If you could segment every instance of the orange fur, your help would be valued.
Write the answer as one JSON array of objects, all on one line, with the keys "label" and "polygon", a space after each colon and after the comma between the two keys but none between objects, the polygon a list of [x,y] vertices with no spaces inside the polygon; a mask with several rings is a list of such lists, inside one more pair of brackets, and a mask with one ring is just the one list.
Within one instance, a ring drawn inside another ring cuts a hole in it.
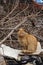
[{"label": "orange fur", "polygon": [[28,52],[32,53],[36,51],[37,45],[37,41],[36,37],[32,36],[34,35],[28,34],[28,33],[24,31],[25,30],[21,28],[18,32],[18,38],[20,45],[22,45],[24,47],[23,52]]}]

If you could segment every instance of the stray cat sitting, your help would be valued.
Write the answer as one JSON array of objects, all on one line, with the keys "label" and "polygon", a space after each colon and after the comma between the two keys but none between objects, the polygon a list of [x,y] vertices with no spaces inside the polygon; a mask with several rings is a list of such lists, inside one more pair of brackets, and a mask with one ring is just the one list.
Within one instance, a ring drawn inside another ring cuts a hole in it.
[{"label": "stray cat sitting", "polygon": [[18,34],[18,40],[21,46],[23,46],[25,48],[21,51],[24,53],[34,53],[36,51],[37,47],[37,42],[38,42],[35,36],[32,35],[27,33],[27,32],[24,31],[24,29],[20,28],[17,34]]}]

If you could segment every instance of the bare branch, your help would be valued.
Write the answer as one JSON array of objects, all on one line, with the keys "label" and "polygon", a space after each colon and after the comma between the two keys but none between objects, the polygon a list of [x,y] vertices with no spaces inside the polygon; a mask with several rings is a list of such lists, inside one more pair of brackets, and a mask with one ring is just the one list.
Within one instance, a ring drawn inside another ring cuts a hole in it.
[{"label": "bare branch", "polygon": [[[8,36],[11,36],[15,29],[16,29],[22,24],[26,21],[27,21],[27,17],[32,18],[30,17],[35,17],[41,12],[36,13],[38,14],[27,15],[29,16],[23,18],[25,19],[20,22],[22,23],[20,23],[14,28],[13,29],[2,41],[0,43],[1,44],[8,38],[10,37]],[[21,12],[16,15],[16,16],[20,14]],[[26,7],[26,9],[27,9],[27,8]],[[24,10],[23,9],[23,11],[24,11]],[[12,20],[12,19],[11,18],[11,20]]]},{"label": "bare branch", "polygon": [[11,36],[15,29],[16,29],[26,21],[27,21],[27,17],[25,17],[23,21],[20,22],[22,23],[20,23],[8,34],[0,43],[1,44],[8,38]]},{"label": "bare branch", "polygon": [[5,21],[6,18],[10,16],[8,15],[11,15],[17,7],[19,3],[19,0],[17,0],[13,10],[5,17],[1,20],[0,19],[1,22]]},{"label": "bare branch", "polygon": [[5,22],[13,21],[11,20],[15,19],[15,17],[21,14],[23,12],[29,7],[29,4],[26,8],[18,13],[17,14],[16,16],[15,14],[15,16],[11,18],[7,21]]}]

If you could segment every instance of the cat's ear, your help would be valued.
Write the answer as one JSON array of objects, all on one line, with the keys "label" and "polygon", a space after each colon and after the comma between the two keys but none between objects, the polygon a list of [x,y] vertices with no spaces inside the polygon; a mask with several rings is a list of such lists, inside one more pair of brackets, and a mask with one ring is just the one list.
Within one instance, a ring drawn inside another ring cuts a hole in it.
[{"label": "cat's ear", "polygon": [[24,29],[22,28],[20,28],[19,31],[24,31]]}]

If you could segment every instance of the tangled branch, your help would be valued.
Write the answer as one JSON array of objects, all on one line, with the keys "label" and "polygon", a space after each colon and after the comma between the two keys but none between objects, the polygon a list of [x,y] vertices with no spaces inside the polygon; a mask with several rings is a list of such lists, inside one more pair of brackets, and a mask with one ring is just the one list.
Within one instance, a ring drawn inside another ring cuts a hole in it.
[{"label": "tangled branch", "polygon": [[4,20],[9,17],[14,11],[17,7],[19,3],[19,0],[17,0],[13,10],[5,17],[1,20],[0,21],[2,22],[6,21]]}]

